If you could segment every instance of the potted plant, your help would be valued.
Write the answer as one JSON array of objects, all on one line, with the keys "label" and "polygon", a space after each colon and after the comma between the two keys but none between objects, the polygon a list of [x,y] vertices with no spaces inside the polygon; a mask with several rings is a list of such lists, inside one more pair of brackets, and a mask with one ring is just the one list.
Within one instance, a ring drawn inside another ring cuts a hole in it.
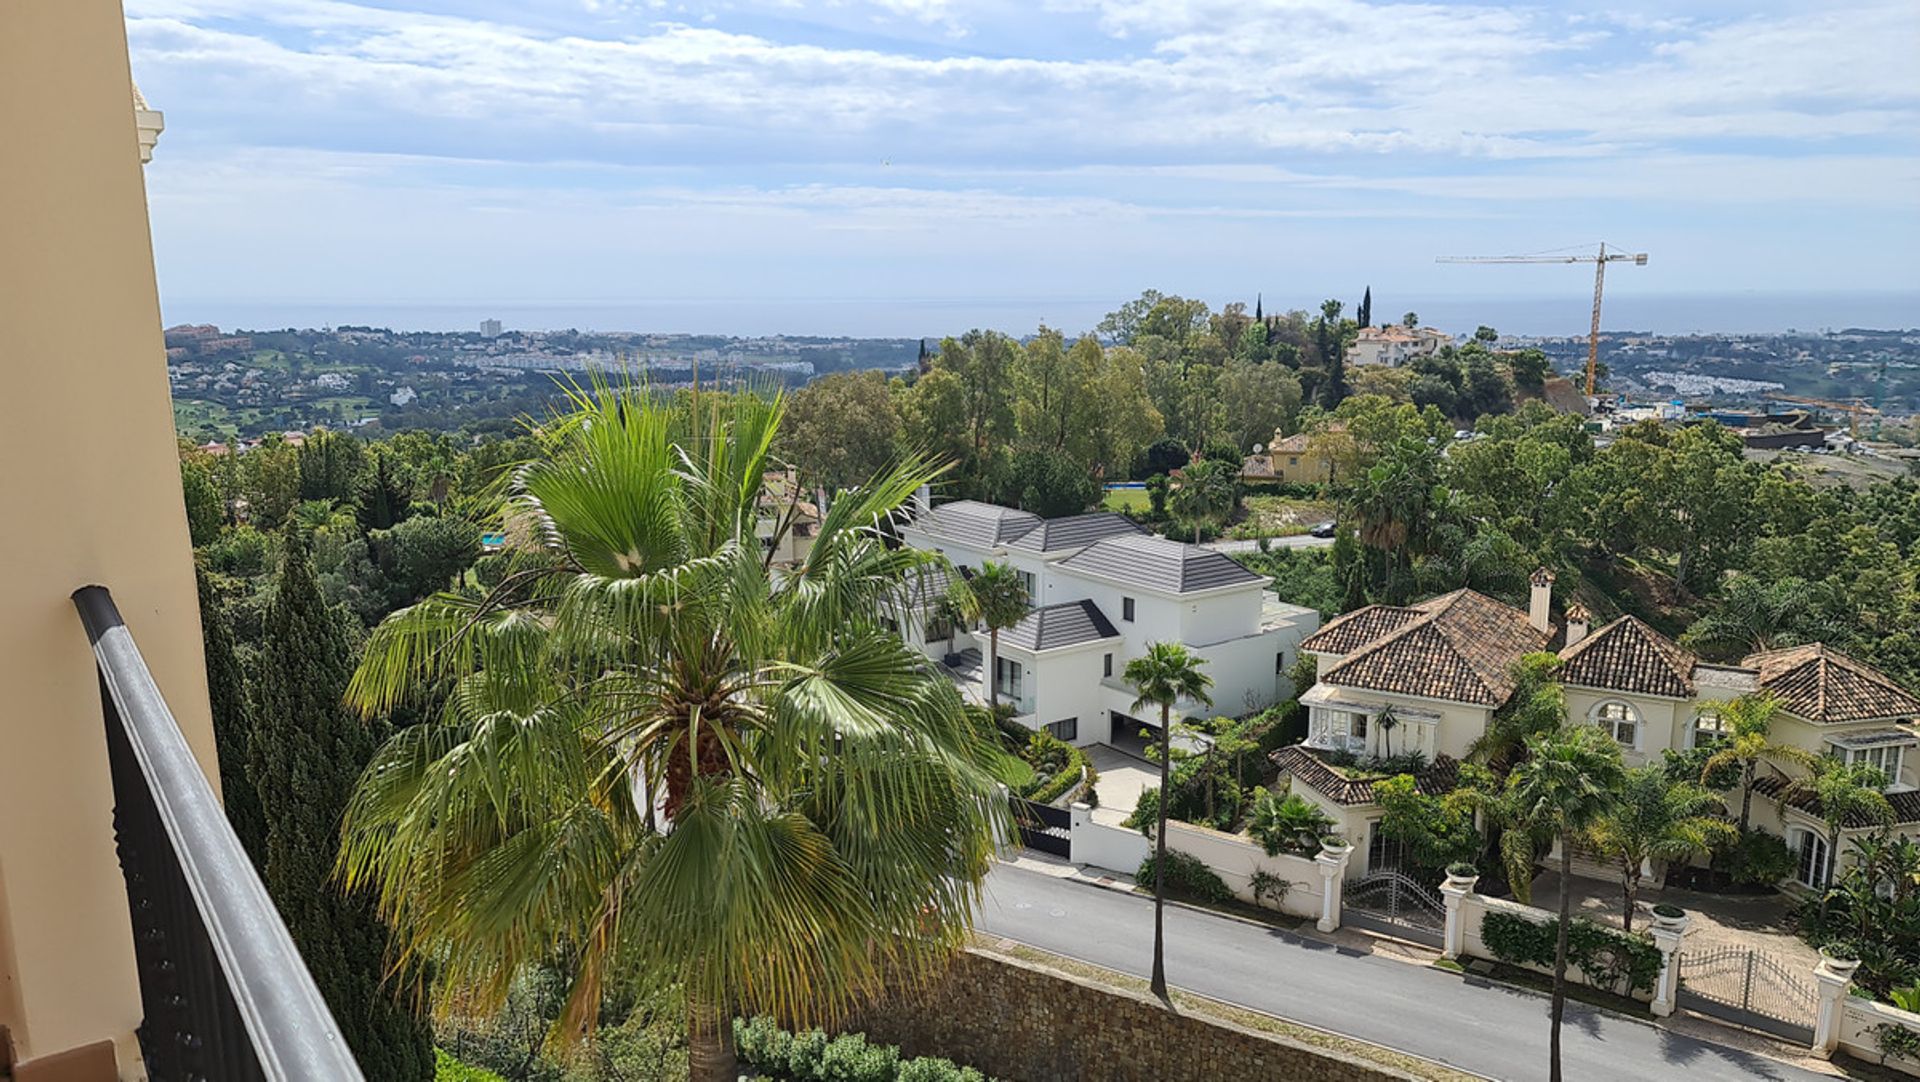
[{"label": "potted plant", "polygon": [[1679,928],[1687,921],[1687,913],[1680,907],[1667,903],[1661,903],[1653,906],[1651,911],[1655,924],[1664,928]]},{"label": "potted plant", "polygon": [[1321,835],[1320,842],[1322,851],[1330,855],[1338,856],[1350,851],[1352,847],[1342,835],[1336,834]]},{"label": "potted plant", "polygon": [[1860,967],[1859,948],[1853,941],[1845,939],[1836,939],[1822,946],[1820,950],[1823,965],[1836,976],[1849,977]]},{"label": "potted plant", "polygon": [[1447,865],[1445,870],[1447,878],[1447,885],[1459,888],[1463,887],[1469,888],[1477,881],[1479,874],[1476,867],[1472,862],[1464,861],[1456,861]]}]

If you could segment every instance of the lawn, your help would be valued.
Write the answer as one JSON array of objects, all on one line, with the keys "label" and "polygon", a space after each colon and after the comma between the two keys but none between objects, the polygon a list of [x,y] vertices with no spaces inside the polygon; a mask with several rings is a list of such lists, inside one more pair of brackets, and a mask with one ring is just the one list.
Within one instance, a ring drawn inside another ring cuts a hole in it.
[{"label": "lawn", "polygon": [[1151,502],[1146,489],[1107,489],[1101,506],[1103,510],[1118,512],[1131,510],[1142,515],[1150,510]]}]

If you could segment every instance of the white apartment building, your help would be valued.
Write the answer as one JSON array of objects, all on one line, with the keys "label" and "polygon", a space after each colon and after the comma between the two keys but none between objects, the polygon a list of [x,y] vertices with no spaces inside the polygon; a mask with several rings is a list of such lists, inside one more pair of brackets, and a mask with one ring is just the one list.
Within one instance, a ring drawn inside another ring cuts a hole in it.
[{"label": "white apartment building", "polygon": [[[975,501],[959,501],[931,508],[922,502],[914,519],[900,528],[905,544],[943,553],[962,576],[990,562],[1011,564],[1026,584],[1033,607],[1026,619],[1000,633],[998,694],[1024,724],[1077,744],[1130,741],[1159,721],[1133,715],[1134,690],[1124,682],[1124,667],[1156,641],[1179,641],[1206,660],[1214,705],[1180,704],[1182,714],[1237,716],[1265,708],[1293,694],[1285,671],[1297,657],[1300,642],[1319,626],[1318,612],[1283,602],[1266,588],[1270,581],[1218,552],[1154,536],[1124,516],[1101,512],[1043,520],[1029,513]],[[941,605],[948,583],[942,571],[928,576],[907,603],[903,636],[933,659],[954,659],[963,669],[988,652],[987,631],[954,626]]]},{"label": "white apartment building", "polygon": [[1452,336],[1430,327],[1408,327],[1397,324],[1391,326],[1362,328],[1348,352],[1347,363],[1353,366],[1383,365],[1397,367],[1417,357],[1434,355],[1444,346],[1452,342]]}]

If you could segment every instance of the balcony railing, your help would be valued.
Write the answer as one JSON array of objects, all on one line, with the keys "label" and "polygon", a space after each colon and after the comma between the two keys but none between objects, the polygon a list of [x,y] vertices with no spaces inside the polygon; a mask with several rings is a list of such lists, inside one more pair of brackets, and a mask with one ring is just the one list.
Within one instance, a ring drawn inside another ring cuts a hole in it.
[{"label": "balcony railing", "polygon": [[299,1082],[360,1082],[363,1078],[331,1014],[150,673],[107,589],[90,585],[72,595],[95,655],[102,690],[117,846],[127,890],[144,1016],[138,1035],[148,1075],[156,1082],[218,1079]]}]

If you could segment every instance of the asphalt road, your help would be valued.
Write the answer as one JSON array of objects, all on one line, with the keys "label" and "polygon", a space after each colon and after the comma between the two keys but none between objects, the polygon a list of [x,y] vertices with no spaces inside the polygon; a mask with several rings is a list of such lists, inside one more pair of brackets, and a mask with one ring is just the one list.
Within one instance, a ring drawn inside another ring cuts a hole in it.
[{"label": "asphalt road", "polygon": [[[1548,997],[1541,993],[1371,956],[1276,930],[1170,905],[1166,925],[1168,982],[1175,987],[1396,1049],[1501,1080],[1534,1080],[1548,1077]],[[1146,899],[1000,864],[989,876],[983,930],[1143,979],[1151,969],[1152,903]],[[1567,1081],[1685,1079],[1690,1082],[1744,1082],[1755,1079],[1826,1080],[1823,1076],[1569,1001],[1563,1031],[1563,1066]]]}]

